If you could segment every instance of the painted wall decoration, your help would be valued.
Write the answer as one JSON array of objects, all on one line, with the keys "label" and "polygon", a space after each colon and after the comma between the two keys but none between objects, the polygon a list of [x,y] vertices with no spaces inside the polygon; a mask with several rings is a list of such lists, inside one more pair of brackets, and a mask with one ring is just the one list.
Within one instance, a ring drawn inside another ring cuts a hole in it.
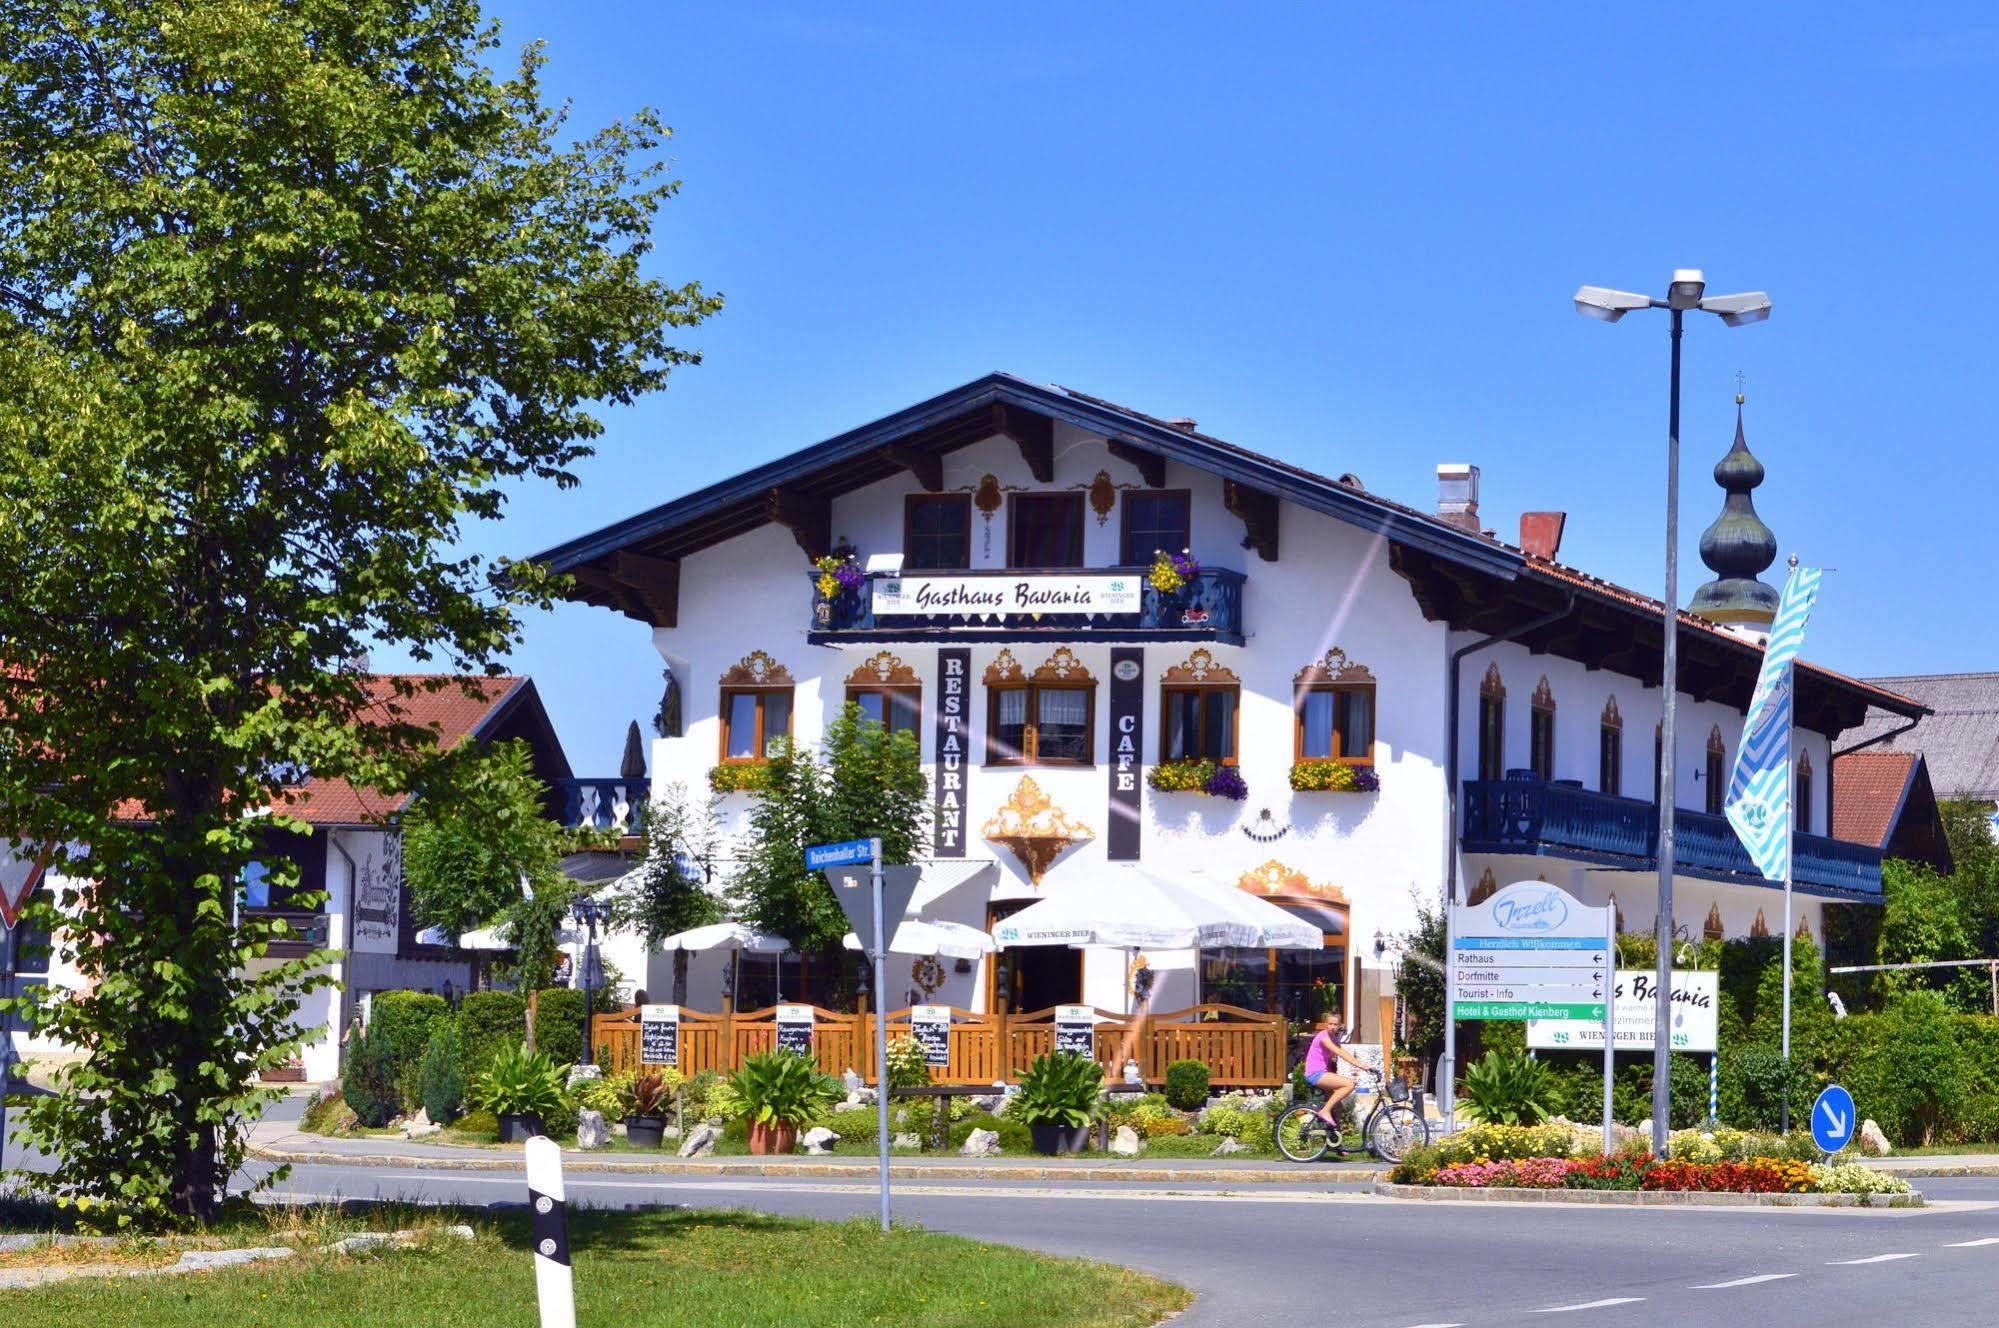
[{"label": "painted wall decoration", "polygon": [[1018,859],[1035,885],[1040,885],[1048,868],[1064,850],[1095,838],[1091,831],[1054,804],[1030,776],[1023,777],[1009,798],[984,825],[981,833],[985,839],[1008,849]]},{"label": "painted wall decoration", "polygon": [[399,949],[401,926],[402,877],[400,861],[400,837],[396,835],[372,835],[349,848],[355,864],[353,899],[353,948],[360,953],[395,954]]}]

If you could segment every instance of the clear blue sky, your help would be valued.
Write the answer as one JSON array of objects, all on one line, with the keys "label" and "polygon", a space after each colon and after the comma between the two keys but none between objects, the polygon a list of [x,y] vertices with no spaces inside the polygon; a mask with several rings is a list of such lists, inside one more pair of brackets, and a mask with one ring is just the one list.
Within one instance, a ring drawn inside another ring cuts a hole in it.
[{"label": "clear blue sky", "polygon": [[[1077,387],[1163,415],[1192,415],[1214,434],[1427,507],[1439,460],[1480,464],[1487,522],[1512,539],[1522,508],[1569,511],[1564,561],[1654,593],[1660,588],[1666,337],[1657,314],[1606,328],[1571,312],[1578,283],[1659,290],[1674,265],[1704,266],[1714,292],[1767,288],[1777,312],[1757,328],[1690,325],[1687,342],[1682,586],[1705,580],[1695,543],[1721,501],[1707,474],[1730,440],[1735,372],[1749,376],[1749,442],[1771,471],[1757,504],[1786,551],[1831,568],[1807,656],[1856,674],[1999,668],[1999,636],[1982,586],[1996,546],[1992,308],[1999,307],[1991,133],[1999,100],[1999,23],[1985,9],[1925,7],[1923,19],[1816,4],[1753,15],[1712,5],[1673,15],[1626,6],[1269,8],[1222,6],[703,6],[503,0],[507,40],[547,39],[551,93],[572,98],[579,127],[652,104],[672,123],[683,194],[661,216],[655,271],[725,293],[728,308],[686,339],[708,357],[651,402],[615,413],[578,490],[523,494],[504,523],[474,532],[482,551],[529,554],[994,369]],[[646,627],[603,610],[574,606],[533,618],[513,665],[538,680],[578,773],[614,773],[626,721],[649,716],[660,686]]]}]

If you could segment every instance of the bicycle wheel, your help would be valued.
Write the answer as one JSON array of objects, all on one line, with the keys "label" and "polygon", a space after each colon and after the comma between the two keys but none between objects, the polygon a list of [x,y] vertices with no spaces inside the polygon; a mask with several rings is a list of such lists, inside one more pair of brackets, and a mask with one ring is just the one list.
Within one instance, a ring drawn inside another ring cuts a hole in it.
[{"label": "bicycle wheel", "polygon": [[1368,1128],[1367,1146],[1378,1156],[1391,1163],[1400,1162],[1412,1148],[1427,1144],[1429,1140],[1428,1122],[1408,1103],[1390,1103],[1374,1113]]},{"label": "bicycle wheel", "polygon": [[1277,1146],[1283,1156],[1294,1162],[1307,1163],[1318,1161],[1327,1152],[1331,1142],[1325,1125],[1312,1105],[1302,1104],[1291,1107],[1279,1116],[1274,1130]]}]

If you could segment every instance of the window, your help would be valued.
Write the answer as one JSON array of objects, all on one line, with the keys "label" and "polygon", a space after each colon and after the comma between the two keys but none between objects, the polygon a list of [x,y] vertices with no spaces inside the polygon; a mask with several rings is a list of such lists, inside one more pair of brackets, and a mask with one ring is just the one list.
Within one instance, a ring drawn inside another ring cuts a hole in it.
[{"label": "window", "polygon": [[1190,545],[1190,493],[1185,490],[1157,490],[1153,491],[1128,491],[1123,495],[1122,563],[1131,566],[1150,564],[1159,552],[1179,553]]},{"label": "window", "polygon": [[1504,740],[1505,689],[1496,663],[1489,666],[1480,687],[1478,733],[1478,778],[1487,781],[1503,779],[1505,773]]},{"label": "window", "polygon": [[1530,716],[1530,764],[1537,778],[1550,783],[1555,779],[1555,703],[1548,678],[1544,675],[1540,680],[1531,699]]},{"label": "window", "polygon": [[1725,768],[1726,750],[1717,725],[1709,737],[1705,760],[1705,811],[1711,815],[1722,815],[1727,774]]},{"label": "window", "polygon": [[970,494],[950,494],[946,495],[909,495],[905,501],[904,556],[902,565],[905,570],[947,570],[968,568],[970,559]]},{"label": "window", "polygon": [[1369,668],[1350,661],[1343,650],[1335,646],[1320,660],[1294,675],[1295,760],[1332,759],[1355,765],[1372,765],[1374,756],[1376,680]]},{"label": "window", "polygon": [[1205,759],[1234,764],[1237,756],[1237,733],[1241,683],[1233,671],[1215,662],[1212,652],[1204,648],[1195,650],[1186,661],[1167,670],[1161,686],[1161,761]]},{"label": "window", "polygon": [[1809,753],[1801,752],[1796,765],[1794,801],[1794,822],[1797,833],[1810,835],[1814,832],[1812,792],[1813,794],[1813,772]]},{"label": "window", "polygon": [[723,675],[720,705],[721,731],[721,760],[726,763],[753,763],[767,761],[776,742],[790,736],[793,707],[793,679],[785,667],[775,663],[767,653],[756,650]]},{"label": "window", "polygon": [[1093,764],[1095,680],[1065,647],[1031,675],[1024,674],[1010,652],[1005,649],[984,674],[988,689],[987,763],[995,765],[1020,764]]},{"label": "window", "polygon": [[1622,721],[1614,695],[1607,702],[1600,724],[1600,741],[1599,748],[1600,762],[1599,787],[1602,792],[1614,796],[1621,796],[1622,736]]},{"label": "window", "polygon": [[859,666],[846,681],[846,701],[859,706],[864,718],[882,725],[890,732],[908,732],[920,738],[921,688],[914,671],[889,651],[882,651]]},{"label": "window", "polygon": [[1084,494],[1080,493],[1029,493],[1012,495],[1009,501],[1009,568],[1071,568],[1083,566]]}]

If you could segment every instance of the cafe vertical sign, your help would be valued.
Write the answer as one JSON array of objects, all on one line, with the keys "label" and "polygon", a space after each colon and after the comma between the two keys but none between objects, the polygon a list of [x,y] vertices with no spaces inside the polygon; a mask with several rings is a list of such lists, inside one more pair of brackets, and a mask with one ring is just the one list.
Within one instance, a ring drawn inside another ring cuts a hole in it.
[{"label": "cafe vertical sign", "polygon": [[1111,650],[1111,679],[1109,693],[1111,748],[1109,766],[1109,824],[1106,855],[1109,861],[1135,861],[1141,857],[1141,802],[1140,777],[1143,740],[1143,649],[1122,647]]},{"label": "cafe vertical sign", "polygon": [[963,647],[940,649],[938,698],[934,742],[933,829],[932,857],[955,858],[964,856],[965,804],[965,781],[968,735],[967,722],[970,651]]}]

